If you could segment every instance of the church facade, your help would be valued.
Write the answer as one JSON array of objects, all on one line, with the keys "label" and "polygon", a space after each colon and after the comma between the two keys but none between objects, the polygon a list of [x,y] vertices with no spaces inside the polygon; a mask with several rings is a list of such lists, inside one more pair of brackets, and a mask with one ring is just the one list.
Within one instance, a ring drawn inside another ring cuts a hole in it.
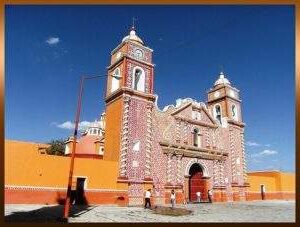
[{"label": "church facade", "polygon": [[151,188],[157,204],[163,204],[169,201],[170,190],[174,189],[179,200],[196,201],[196,193],[201,192],[202,200],[207,200],[207,191],[212,189],[215,201],[222,201],[245,200],[248,185],[246,170],[244,140],[244,129],[245,125],[242,120],[241,101],[239,95],[239,90],[232,86],[222,71],[212,87],[207,93],[206,104],[189,98],[177,100],[175,105],[170,105],[161,110],[157,107],[157,97],[154,93],[153,81],[155,77],[152,59],[152,49],[144,45],[142,39],[138,37],[134,28],[132,28],[129,35],[123,38],[122,42],[111,52],[111,62],[108,68],[108,75],[105,101],[106,105],[105,116],[105,135],[103,160],[118,162],[118,177],[116,181],[128,184],[128,205],[138,205],[143,204],[144,193],[146,189]]}]

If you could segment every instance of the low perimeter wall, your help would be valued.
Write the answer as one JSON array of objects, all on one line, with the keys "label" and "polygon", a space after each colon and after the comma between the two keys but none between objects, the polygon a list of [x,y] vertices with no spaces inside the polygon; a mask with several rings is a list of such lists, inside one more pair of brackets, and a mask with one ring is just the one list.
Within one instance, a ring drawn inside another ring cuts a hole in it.
[{"label": "low perimeter wall", "polygon": [[[66,196],[66,190],[62,189],[32,188],[23,188],[5,187],[5,204],[64,204]],[[103,190],[87,190],[84,194],[87,204],[113,204],[121,206],[128,206],[128,195],[127,191],[121,190],[101,191]]]},{"label": "low perimeter wall", "polygon": [[[266,192],[265,195],[264,200],[295,200],[296,196],[295,197],[295,192]],[[262,196],[260,192],[248,192],[246,195],[246,199],[247,201],[256,200],[262,200]]]},{"label": "low perimeter wall", "polygon": [[[54,189],[32,188],[23,188],[5,187],[5,204],[64,204],[65,199],[66,195],[66,190],[62,189]],[[87,190],[84,194],[88,204],[112,204],[120,206],[128,206],[128,192],[124,190],[115,191],[95,190]],[[265,195],[264,200],[295,200],[295,192],[267,192]],[[246,200],[249,201],[262,200],[261,193],[255,192],[247,192],[246,195]],[[183,194],[179,193],[176,198],[176,203],[179,204],[185,203],[184,202]],[[227,202],[226,199],[219,198],[215,193],[212,200],[215,202]],[[164,201],[166,204],[170,204],[169,195],[166,195]],[[151,199],[151,203],[155,205],[156,203],[156,199]],[[233,201],[241,201],[240,199],[236,200]]]}]

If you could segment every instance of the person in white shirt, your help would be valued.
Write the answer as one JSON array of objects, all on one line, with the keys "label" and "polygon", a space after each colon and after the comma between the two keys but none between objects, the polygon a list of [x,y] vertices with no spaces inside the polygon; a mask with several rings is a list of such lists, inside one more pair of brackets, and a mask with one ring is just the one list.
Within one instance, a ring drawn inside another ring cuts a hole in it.
[{"label": "person in white shirt", "polygon": [[171,198],[172,210],[174,208],[176,199],[175,195],[175,191],[173,189],[171,192]]},{"label": "person in white shirt", "polygon": [[151,196],[151,189],[148,189],[145,194],[145,208],[147,208],[147,204],[149,204],[149,208],[151,208],[151,204],[150,200]]},{"label": "person in white shirt", "polygon": [[208,191],[208,198],[210,203],[212,203],[212,198],[213,194],[211,189],[209,190]]},{"label": "person in white shirt", "polygon": [[199,202],[200,204],[201,200],[201,192],[197,191],[199,192],[196,192],[197,198],[197,202]]}]

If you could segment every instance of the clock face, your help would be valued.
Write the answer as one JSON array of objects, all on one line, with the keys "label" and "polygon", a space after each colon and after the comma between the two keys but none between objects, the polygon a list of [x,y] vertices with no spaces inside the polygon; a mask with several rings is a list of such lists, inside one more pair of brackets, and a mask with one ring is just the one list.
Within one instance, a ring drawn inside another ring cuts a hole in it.
[{"label": "clock face", "polygon": [[214,97],[216,98],[220,96],[220,93],[218,91],[214,93]]},{"label": "clock face", "polygon": [[231,89],[229,93],[231,97],[235,97],[235,94],[233,90],[232,91]]},{"label": "clock face", "polygon": [[136,49],[134,53],[135,57],[141,59],[139,58],[143,58],[144,53],[143,52],[141,49]]}]

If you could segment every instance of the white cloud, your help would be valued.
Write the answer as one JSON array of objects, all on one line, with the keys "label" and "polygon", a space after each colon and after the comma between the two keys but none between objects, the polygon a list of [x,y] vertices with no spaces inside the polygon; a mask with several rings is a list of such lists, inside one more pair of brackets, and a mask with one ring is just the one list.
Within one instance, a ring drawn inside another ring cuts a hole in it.
[{"label": "white cloud", "polygon": [[278,152],[274,150],[273,150],[266,149],[258,153],[253,154],[252,157],[263,157],[267,156],[274,155],[278,154]]},{"label": "white cloud", "polygon": [[278,153],[278,152],[274,150],[270,150],[266,149],[267,150],[264,150],[258,154],[265,155],[273,155]]},{"label": "white cloud", "polygon": [[67,121],[61,124],[57,124],[56,126],[63,129],[70,129],[68,130],[74,129],[74,123],[70,122],[71,121]]},{"label": "white cloud", "polygon": [[266,145],[258,143],[254,141],[248,141],[245,143],[246,145],[252,147],[250,146],[258,147],[262,146],[269,147],[272,145],[268,144],[264,144]]},{"label": "white cloud", "polygon": [[262,145],[255,142],[251,141],[247,141],[246,144],[248,146],[260,146]]},{"label": "white cloud", "polygon": [[[49,125],[54,125],[59,128],[63,129],[72,130],[75,128],[75,124],[74,123],[70,121],[67,121],[60,124],[55,123],[57,122],[53,122]],[[88,128],[90,126],[91,122],[85,121],[81,121],[83,122],[80,122],[78,127],[80,131],[81,130],[84,130]]]},{"label": "white cloud", "polygon": [[60,42],[60,41],[59,37],[51,37],[47,39],[46,42],[47,43],[50,45],[55,45]]},{"label": "white cloud", "polygon": [[251,161],[253,163],[262,163],[262,160],[260,160],[256,158],[253,158],[248,161]]}]

